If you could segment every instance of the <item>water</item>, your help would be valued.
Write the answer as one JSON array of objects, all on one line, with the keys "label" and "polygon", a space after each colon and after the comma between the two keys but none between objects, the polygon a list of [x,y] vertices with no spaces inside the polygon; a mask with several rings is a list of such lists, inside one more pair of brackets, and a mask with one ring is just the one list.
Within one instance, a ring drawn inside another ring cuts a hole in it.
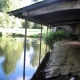
[{"label": "water", "polygon": [[[23,62],[24,56],[23,58],[24,54],[24,44],[23,46],[24,42],[23,43],[24,39],[20,38],[6,38],[2,37],[4,38],[0,38],[0,80],[23,80]],[[39,62],[39,54],[40,44],[38,43],[34,43],[30,42],[33,40],[31,39],[30,38],[28,42],[27,40],[27,44],[26,57],[26,77],[25,75],[26,79],[26,80],[30,80],[30,79],[36,70],[37,66],[38,68]],[[43,43],[42,45],[41,60],[44,58],[46,45]]]}]

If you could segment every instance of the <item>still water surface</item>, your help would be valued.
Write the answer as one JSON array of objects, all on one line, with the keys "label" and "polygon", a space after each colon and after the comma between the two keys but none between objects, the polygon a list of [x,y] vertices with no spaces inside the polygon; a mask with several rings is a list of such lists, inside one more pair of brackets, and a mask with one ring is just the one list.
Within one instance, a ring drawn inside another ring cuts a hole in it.
[{"label": "still water surface", "polygon": [[[2,37],[4,38],[0,38],[0,80],[23,80],[23,62],[24,56],[23,58],[24,54],[24,39],[22,38],[6,38]],[[32,43],[32,39],[28,39],[30,40],[27,42],[26,58],[26,80],[30,80],[30,79],[36,70],[37,66],[38,68],[39,60],[39,54],[40,44],[38,43]],[[45,54],[45,50],[46,46],[43,42],[42,44],[42,46],[41,50],[42,48],[41,60],[42,60]]]}]

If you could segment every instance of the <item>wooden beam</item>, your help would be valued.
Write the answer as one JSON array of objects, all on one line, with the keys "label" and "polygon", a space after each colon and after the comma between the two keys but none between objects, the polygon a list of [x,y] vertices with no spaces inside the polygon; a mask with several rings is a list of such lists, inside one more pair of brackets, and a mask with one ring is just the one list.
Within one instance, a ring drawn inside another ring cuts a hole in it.
[{"label": "wooden beam", "polygon": [[80,20],[75,20],[71,21],[73,20],[69,20],[67,21],[62,21],[49,23],[50,24],[52,25],[50,26],[56,27],[54,26],[58,27],[56,26],[62,26],[67,25],[80,23]]},{"label": "wooden beam", "polygon": [[56,21],[60,22],[58,21],[64,21],[73,20],[71,21],[75,20],[79,20],[80,19],[80,15],[69,15],[65,16],[58,16],[46,19],[45,18],[45,22],[49,23],[52,22],[58,22]]},{"label": "wooden beam", "polygon": [[[51,22],[63,20],[69,20],[80,19],[80,10],[75,11],[77,10],[70,10],[72,11],[67,11],[55,12],[56,13],[42,15],[33,17],[34,19],[38,20],[38,19],[44,22],[48,22],[46,23]],[[65,13],[64,14],[64,12],[65,12]]]},{"label": "wooden beam", "polygon": [[75,1],[71,2],[73,1],[70,1],[66,2],[57,2],[50,4],[40,7],[37,8],[29,11],[27,11],[27,14],[30,16],[34,16],[38,15],[45,14],[58,11],[65,10],[78,9],[80,9],[80,1]]}]

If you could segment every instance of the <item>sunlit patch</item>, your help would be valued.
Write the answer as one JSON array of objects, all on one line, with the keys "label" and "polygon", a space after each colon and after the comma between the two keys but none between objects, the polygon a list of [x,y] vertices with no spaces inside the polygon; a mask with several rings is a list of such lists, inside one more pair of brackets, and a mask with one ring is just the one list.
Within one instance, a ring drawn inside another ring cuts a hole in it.
[{"label": "sunlit patch", "polygon": [[[27,66],[32,67],[32,65],[30,63],[30,59],[31,59],[30,55],[32,55],[32,50],[30,51],[26,51],[26,67],[29,67]],[[24,56],[24,52],[22,52],[22,57],[19,62],[20,65],[25,65],[23,64]]]},{"label": "sunlit patch", "polygon": [[31,0],[26,1],[28,0],[21,0],[23,8],[25,6],[31,5],[30,4],[32,3]]},{"label": "sunlit patch", "polygon": [[[23,77],[19,77],[14,80],[23,80]],[[26,80],[30,80],[30,76],[26,76],[25,79]],[[9,80],[13,80],[15,79],[11,79]]]},{"label": "sunlit patch", "polygon": [[0,65],[3,61],[4,63],[5,58],[4,57],[0,57]]}]

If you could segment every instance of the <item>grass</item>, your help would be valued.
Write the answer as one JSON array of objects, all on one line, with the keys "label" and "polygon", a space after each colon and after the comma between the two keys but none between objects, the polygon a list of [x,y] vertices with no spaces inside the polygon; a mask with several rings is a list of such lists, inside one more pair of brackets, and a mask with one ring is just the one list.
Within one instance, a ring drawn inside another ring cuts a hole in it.
[{"label": "grass", "polygon": [[[0,28],[0,32],[1,34],[4,33],[9,33],[5,36],[8,36],[8,34],[12,34],[12,36],[16,36],[23,37],[25,34],[25,29],[21,28],[17,29],[19,28],[15,29],[10,28],[12,29],[2,28]],[[27,36],[36,37],[41,33],[41,29],[27,29]],[[46,33],[47,31],[47,29],[42,29],[42,33]],[[49,29],[49,31],[50,31],[50,30]]]}]

